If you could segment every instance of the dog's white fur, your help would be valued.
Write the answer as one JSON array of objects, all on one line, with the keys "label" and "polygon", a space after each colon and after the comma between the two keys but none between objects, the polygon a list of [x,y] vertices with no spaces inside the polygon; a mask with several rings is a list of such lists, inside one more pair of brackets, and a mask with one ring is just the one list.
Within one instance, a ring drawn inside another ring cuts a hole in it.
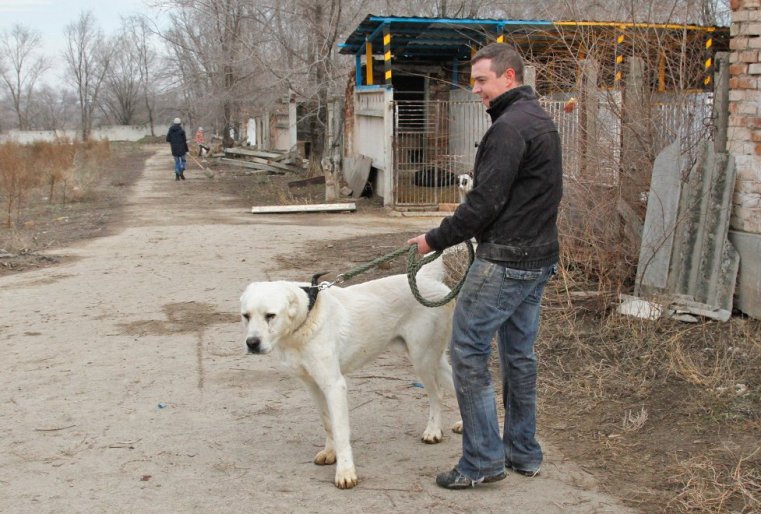
[{"label": "dog's white fur", "polygon": [[[414,298],[404,275],[395,275],[344,288],[332,287],[320,291],[312,310],[308,311],[308,296],[299,283],[284,281],[250,283],[240,298],[242,320],[246,328],[246,343],[250,353],[268,353],[273,350],[288,370],[304,382],[318,406],[326,434],[325,448],[315,455],[314,462],[321,465],[337,463],[335,485],[340,488],[352,488],[358,483],[350,445],[349,413],[345,375],[373,359],[392,344],[405,347],[415,370],[429,397],[430,407],[428,422],[422,438],[425,443],[436,443],[442,440],[441,417],[441,388],[454,392],[451,370],[445,352],[451,333],[452,303],[436,308],[425,307]],[[430,299],[440,299],[450,291],[442,281],[444,269],[440,258],[424,267],[418,275],[417,283],[421,294]],[[459,422],[453,426],[453,431],[460,432],[463,425]]]},{"label": "dog's white fur", "polygon": [[473,177],[469,174],[461,174],[457,176],[457,181],[460,203],[464,203],[467,193],[473,188]]}]

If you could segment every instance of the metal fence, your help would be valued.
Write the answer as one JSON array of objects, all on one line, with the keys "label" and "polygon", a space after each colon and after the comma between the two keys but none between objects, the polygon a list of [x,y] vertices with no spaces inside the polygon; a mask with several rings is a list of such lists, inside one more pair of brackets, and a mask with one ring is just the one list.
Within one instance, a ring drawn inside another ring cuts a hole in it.
[{"label": "metal fence", "polygon": [[[395,208],[403,209],[437,210],[440,204],[459,203],[456,181],[457,174],[471,172],[478,142],[490,125],[490,120],[481,102],[473,100],[401,101],[393,101],[394,118],[393,145],[394,176],[393,180]],[[690,95],[663,95],[655,99],[650,109],[652,151],[656,154],[675,139],[680,138],[684,154],[689,158],[699,142],[710,135],[711,117],[711,94],[702,93]],[[620,91],[609,92],[598,99],[596,140],[585,143],[595,147],[594,173],[589,173],[589,178],[611,186],[618,184],[622,154],[622,104]],[[564,176],[568,179],[579,179],[582,172],[582,131],[580,109],[564,110],[565,101],[540,99],[541,104],[554,120],[558,128],[562,143]]]},{"label": "metal fence", "polygon": [[[405,209],[437,210],[440,204],[458,204],[457,175],[471,172],[478,142],[491,124],[489,117],[480,101],[468,100],[431,101],[393,101],[394,117],[393,148],[394,162],[394,191],[395,207]],[[542,101],[542,105],[555,119],[562,141],[565,174],[578,175],[578,112],[567,113],[563,111],[564,102]]]}]

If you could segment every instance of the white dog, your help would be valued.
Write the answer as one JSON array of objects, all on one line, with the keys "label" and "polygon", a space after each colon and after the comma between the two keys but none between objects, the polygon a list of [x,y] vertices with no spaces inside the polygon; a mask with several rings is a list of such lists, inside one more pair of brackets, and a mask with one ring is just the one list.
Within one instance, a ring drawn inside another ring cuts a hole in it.
[{"label": "white dog", "polygon": [[472,189],[473,185],[473,177],[469,174],[461,174],[457,176],[457,181],[460,203],[464,203],[467,193]]},{"label": "white dog", "polygon": [[[350,445],[349,413],[345,375],[365,364],[391,345],[404,346],[429,397],[430,409],[428,422],[422,438],[425,443],[436,443],[442,440],[441,417],[441,388],[454,392],[451,371],[445,352],[451,333],[452,303],[436,308],[425,307],[414,298],[404,275],[395,275],[344,288],[332,287],[319,291],[307,285],[284,281],[250,283],[241,296],[241,316],[246,329],[246,343],[249,353],[264,354],[274,351],[288,370],[303,381],[316,401],[326,433],[325,448],[315,456],[314,463],[321,465],[337,463],[335,485],[340,488],[352,488],[358,483]],[[441,281],[444,271],[441,258],[424,267],[418,275],[417,283],[421,294],[430,299],[439,299],[450,291]],[[452,429],[460,433],[462,425],[459,421]]]}]

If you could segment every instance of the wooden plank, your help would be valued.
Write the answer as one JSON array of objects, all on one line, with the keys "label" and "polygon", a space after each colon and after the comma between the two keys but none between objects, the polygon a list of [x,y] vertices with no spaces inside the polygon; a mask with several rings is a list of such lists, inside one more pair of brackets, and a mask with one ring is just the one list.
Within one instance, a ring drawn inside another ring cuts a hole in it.
[{"label": "wooden plank", "polygon": [[283,158],[283,155],[278,153],[268,152],[256,150],[252,150],[241,148],[227,148],[224,150],[226,155],[240,155],[245,156],[258,157],[268,159],[274,159]]},{"label": "wooden plank", "polygon": [[278,162],[274,162],[270,160],[265,164],[268,166],[285,171],[296,173],[303,173],[304,169],[298,166],[290,165]]},{"label": "wooden plank", "polygon": [[288,182],[288,186],[296,188],[305,187],[310,185],[323,184],[325,183],[325,175],[320,175],[305,179]]},{"label": "wooden plank", "polygon": [[265,164],[251,162],[233,159],[221,158],[218,162],[225,164],[246,168],[251,170],[266,171],[272,174],[277,174],[281,175],[285,173],[284,172],[272,166]]},{"label": "wooden plank", "polygon": [[321,204],[291,205],[259,206],[253,206],[251,212],[256,214],[279,213],[297,213],[326,212],[355,211],[356,207],[355,202],[349,203]]}]

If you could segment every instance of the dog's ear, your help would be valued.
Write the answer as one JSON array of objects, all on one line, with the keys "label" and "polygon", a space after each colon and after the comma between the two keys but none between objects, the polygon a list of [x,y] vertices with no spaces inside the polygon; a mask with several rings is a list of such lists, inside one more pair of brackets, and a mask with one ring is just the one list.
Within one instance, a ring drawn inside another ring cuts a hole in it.
[{"label": "dog's ear", "polygon": [[288,304],[286,310],[286,314],[290,320],[294,320],[298,314],[304,308],[300,306],[299,296],[297,290],[290,290],[287,296]]}]

